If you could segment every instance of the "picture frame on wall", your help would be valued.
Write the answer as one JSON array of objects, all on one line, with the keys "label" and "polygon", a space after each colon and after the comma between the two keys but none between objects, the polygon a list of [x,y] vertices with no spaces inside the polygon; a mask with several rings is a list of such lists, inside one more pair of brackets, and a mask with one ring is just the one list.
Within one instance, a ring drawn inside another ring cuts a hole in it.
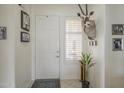
[{"label": "picture frame on wall", "polygon": [[112,24],[112,35],[123,35],[124,33],[124,24]]},{"label": "picture frame on wall", "polygon": [[21,28],[27,31],[31,30],[30,29],[30,18],[28,14],[26,12],[22,11],[21,12]]},{"label": "picture frame on wall", "polygon": [[97,40],[90,40],[89,42],[89,46],[97,46]]},{"label": "picture frame on wall", "polygon": [[7,38],[7,27],[4,27],[0,26],[0,40],[8,39]]},{"label": "picture frame on wall", "polygon": [[21,32],[21,42],[30,42],[30,34],[26,32]]},{"label": "picture frame on wall", "polygon": [[112,50],[115,51],[122,51],[123,49],[123,39],[121,38],[113,38],[112,41]]}]

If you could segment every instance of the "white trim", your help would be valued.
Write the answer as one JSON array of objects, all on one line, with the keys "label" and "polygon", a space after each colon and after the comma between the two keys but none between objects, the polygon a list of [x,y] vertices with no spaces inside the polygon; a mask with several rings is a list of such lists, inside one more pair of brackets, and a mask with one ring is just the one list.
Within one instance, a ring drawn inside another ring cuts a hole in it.
[{"label": "white trim", "polygon": [[11,86],[9,84],[5,83],[0,83],[0,88],[10,88]]},{"label": "white trim", "polygon": [[31,80],[28,85],[27,88],[31,88],[34,82],[34,80]]},{"label": "white trim", "polygon": [[59,23],[60,21],[59,25],[60,29],[59,27],[60,38],[59,36],[60,40],[60,43],[59,41],[60,45],[60,80],[64,79],[63,78],[63,64],[64,58],[63,60],[64,56],[63,58],[64,51],[63,47],[64,49],[64,39],[63,41],[64,37],[64,28],[63,23],[64,25],[64,19],[63,21],[64,17],[63,16],[59,16],[60,20]]}]

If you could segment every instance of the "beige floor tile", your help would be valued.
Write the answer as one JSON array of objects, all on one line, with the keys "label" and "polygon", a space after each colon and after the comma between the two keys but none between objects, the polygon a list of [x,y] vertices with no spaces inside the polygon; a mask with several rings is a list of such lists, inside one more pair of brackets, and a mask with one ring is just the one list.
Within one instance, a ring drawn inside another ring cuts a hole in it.
[{"label": "beige floor tile", "polygon": [[80,81],[78,80],[62,80],[60,81],[61,85],[61,88],[81,88],[82,86]]}]

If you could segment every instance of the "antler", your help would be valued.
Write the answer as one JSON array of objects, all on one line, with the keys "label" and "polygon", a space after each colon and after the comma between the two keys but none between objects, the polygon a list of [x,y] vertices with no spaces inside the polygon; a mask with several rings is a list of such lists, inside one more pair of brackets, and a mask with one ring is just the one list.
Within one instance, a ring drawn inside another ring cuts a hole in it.
[{"label": "antler", "polygon": [[86,3],[86,17],[88,14],[88,5]]},{"label": "antler", "polygon": [[[86,16],[86,15],[83,11],[79,3],[78,5],[79,7],[82,13],[82,14]],[[80,16],[79,12],[78,15],[79,16]]]}]

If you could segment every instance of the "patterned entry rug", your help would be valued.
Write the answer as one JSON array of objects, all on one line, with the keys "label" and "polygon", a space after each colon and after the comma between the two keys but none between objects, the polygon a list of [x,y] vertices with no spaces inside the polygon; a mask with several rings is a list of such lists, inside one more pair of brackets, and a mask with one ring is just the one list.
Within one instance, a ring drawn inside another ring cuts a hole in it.
[{"label": "patterned entry rug", "polygon": [[39,79],[35,80],[34,85],[33,83],[32,88],[60,88],[60,80],[58,79]]}]

